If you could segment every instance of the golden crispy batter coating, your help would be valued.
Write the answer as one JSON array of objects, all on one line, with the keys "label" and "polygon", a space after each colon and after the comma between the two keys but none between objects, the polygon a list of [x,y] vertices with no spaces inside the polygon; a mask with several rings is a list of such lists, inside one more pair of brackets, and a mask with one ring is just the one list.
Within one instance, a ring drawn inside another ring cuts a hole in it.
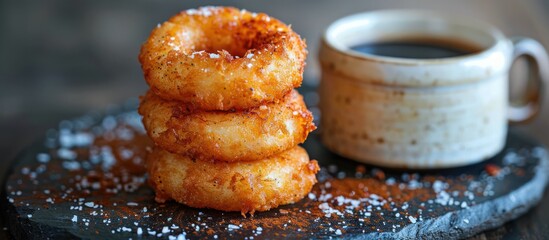
[{"label": "golden crispy batter coating", "polygon": [[280,100],[280,101],[241,111],[228,112],[222,111],[189,111],[184,104],[176,101],[166,101],[149,91],[142,99],[138,112],[143,116],[143,123],[149,135],[156,145],[171,152],[185,155],[195,159],[214,159],[218,161],[249,161],[258,160],[281,152],[303,142],[311,131],[315,129],[312,115],[307,109],[301,95],[294,90]]},{"label": "golden crispy batter coating", "polygon": [[305,44],[300,36],[283,23],[262,13],[254,13],[230,7],[202,7],[181,12],[153,30],[150,36],[142,47],[139,57],[145,77],[153,92],[165,99],[179,100],[187,104],[192,108],[207,110],[241,110],[275,101],[291,91],[292,89],[301,85],[305,59],[307,53]]},{"label": "golden crispy batter coating", "polygon": [[156,201],[162,203],[171,199],[189,206],[199,208],[209,208],[226,211],[240,211],[243,215],[257,211],[266,211],[280,205],[294,203],[302,199],[311,189],[316,182],[316,177],[319,167],[315,160],[309,161],[308,153],[302,148],[297,146],[277,155],[253,162],[236,162],[232,163],[208,161],[194,161],[187,157],[170,153],[157,147],[147,156],[147,167],[149,175],[149,182],[156,192]]}]

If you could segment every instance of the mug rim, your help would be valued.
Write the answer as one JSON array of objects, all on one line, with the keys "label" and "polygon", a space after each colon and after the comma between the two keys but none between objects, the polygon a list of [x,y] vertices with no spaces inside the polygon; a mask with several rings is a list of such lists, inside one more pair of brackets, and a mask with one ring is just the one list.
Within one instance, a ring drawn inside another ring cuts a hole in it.
[{"label": "mug rim", "polygon": [[[330,24],[324,32],[322,39],[324,45],[338,52],[358,59],[379,62],[402,65],[407,65],[446,64],[461,61],[488,54],[498,48],[506,39],[503,33],[496,27],[481,20],[460,18],[455,15],[444,15],[440,12],[430,10],[408,9],[393,9],[389,10],[380,10],[363,12],[350,15],[340,18]],[[479,30],[483,32],[491,38],[492,42],[488,47],[483,47],[481,51],[473,53],[451,57],[423,59],[421,58],[406,58],[392,57],[360,52],[352,49],[348,45],[344,48],[333,43],[334,39],[329,35],[339,27],[344,26],[345,22],[362,20],[380,16],[386,17],[397,16],[404,19],[413,16],[422,16],[423,20],[431,21],[435,20],[442,21],[446,24],[453,24],[467,27],[467,28]]]}]

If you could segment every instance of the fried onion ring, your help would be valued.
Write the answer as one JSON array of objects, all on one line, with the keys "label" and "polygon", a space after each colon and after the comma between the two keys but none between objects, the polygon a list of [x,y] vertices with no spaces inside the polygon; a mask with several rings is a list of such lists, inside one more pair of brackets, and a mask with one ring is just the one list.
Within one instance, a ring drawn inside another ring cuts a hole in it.
[{"label": "fried onion ring", "polygon": [[225,211],[240,211],[243,215],[257,211],[266,211],[281,205],[294,203],[302,199],[311,189],[316,182],[316,173],[320,170],[316,160],[309,161],[309,156],[303,148],[297,146],[279,154],[258,161],[229,163],[223,162],[194,161],[187,157],[169,152],[156,147],[147,155],[147,167],[149,175],[149,184],[155,189],[157,202],[162,203],[172,199],[180,203],[197,208],[210,208]]},{"label": "fried onion ring", "polygon": [[155,93],[165,99],[182,101],[193,108],[207,110],[241,110],[275,101],[301,85],[306,55],[305,43],[292,29],[280,21],[262,13],[254,13],[230,7],[202,7],[181,12],[153,30],[150,36],[142,47],[139,57],[146,80]]},{"label": "fried onion ring", "polygon": [[142,99],[138,112],[143,116],[143,123],[149,135],[155,144],[171,152],[186,155],[194,159],[210,159],[229,162],[238,161],[250,161],[262,159],[281,152],[303,142],[311,131],[315,129],[312,115],[307,109],[301,95],[294,90],[280,100],[280,101],[241,111],[228,112],[222,111],[189,111],[184,104],[176,101],[166,101],[149,91]]}]

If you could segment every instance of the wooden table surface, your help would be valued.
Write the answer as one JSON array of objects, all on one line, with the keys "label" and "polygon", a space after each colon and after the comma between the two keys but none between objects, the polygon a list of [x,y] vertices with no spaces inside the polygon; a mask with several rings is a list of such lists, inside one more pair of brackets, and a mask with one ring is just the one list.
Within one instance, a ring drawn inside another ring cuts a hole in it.
[{"label": "wooden table surface", "polygon": [[[146,88],[137,59],[138,49],[154,26],[180,10],[201,5],[214,5],[220,3],[212,1],[188,2],[173,0],[168,1],[132,0],[113,1],[101,0],[85,2],[62,0],[45,1],[29,0],[0,0],[0,94],[0,176],[3,180],[7,166],[17,153],[48,129],[56,126],[62,120],[107,108],[143,93]],[[390,8],[408,8],[431,9],[471,18],[478,18],[494,24],[509,36],[518,35],[533,37],[549,47],[549,32],[547,16],[549,1],[535,0],[520,1],[506,0],[454,1],[425,0],[409,1],[362,1],[358,0],[336,1],[321,0],[313,1],[295,1],[285,0],[274,3],[249,0],[244,1],[230,0],[222,3],[254,11],[265,12],[292,25],[293,29],[307,39],[308,47],[310,53],[306,70],[306,84],[313,85],[318,84],[319,72],[316,56],[319,39],[324,28],[331,22],[346,15],[359,12]],[[474,237],[480,239],[541,239],[549,235],[549,194],[547,191],[541,204],[522,217],[499,228]],[[517,127],[521,131],[530,135],[549,145],[549,98],[545,98],[545,105],[539,117],[527,125]],[[0,230],[0,238],[7,237],[5,230]],[[514,81],[520,81],[520,75],[515,77]]]}]

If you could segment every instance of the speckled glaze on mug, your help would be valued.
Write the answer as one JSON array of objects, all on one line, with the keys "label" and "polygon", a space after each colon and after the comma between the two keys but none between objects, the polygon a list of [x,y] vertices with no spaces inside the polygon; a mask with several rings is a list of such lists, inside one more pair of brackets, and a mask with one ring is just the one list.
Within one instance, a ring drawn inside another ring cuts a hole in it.
[{"label": "speckled glaze on mug", "polygon": [[[526,55],[532,58],[531,64],[547,63],[547,56],[542,46],[534,40],[523,38],[509,40],[498,30],[486,24],[468,20],[452,18],[431,12],[408,10],[395,10],[357,14],[340,19],[328,27],[323,38],[319,58],[322,68],[322,76],[319,90],[320,100],[322,141],[333,152],[358,161],[387,167],[427,169],[461,166],[478,162],[493,156],[503,148],[507,131],[508,120],[521,121],[531,118],[538,110],[542,86],[530,95],[528,104],[517,107],[510,107],[508,102],[508,82],[510,66],[516,57]],[[355,51],[350,48],[364,43],[390,39],[400,39],[411,36],[423,36],[461,39],[483,48],[479,53],[439,59],[409,59],[378,56]],[[541,85],[541,78],[547,75],[540,72],[536,81]]]}]

